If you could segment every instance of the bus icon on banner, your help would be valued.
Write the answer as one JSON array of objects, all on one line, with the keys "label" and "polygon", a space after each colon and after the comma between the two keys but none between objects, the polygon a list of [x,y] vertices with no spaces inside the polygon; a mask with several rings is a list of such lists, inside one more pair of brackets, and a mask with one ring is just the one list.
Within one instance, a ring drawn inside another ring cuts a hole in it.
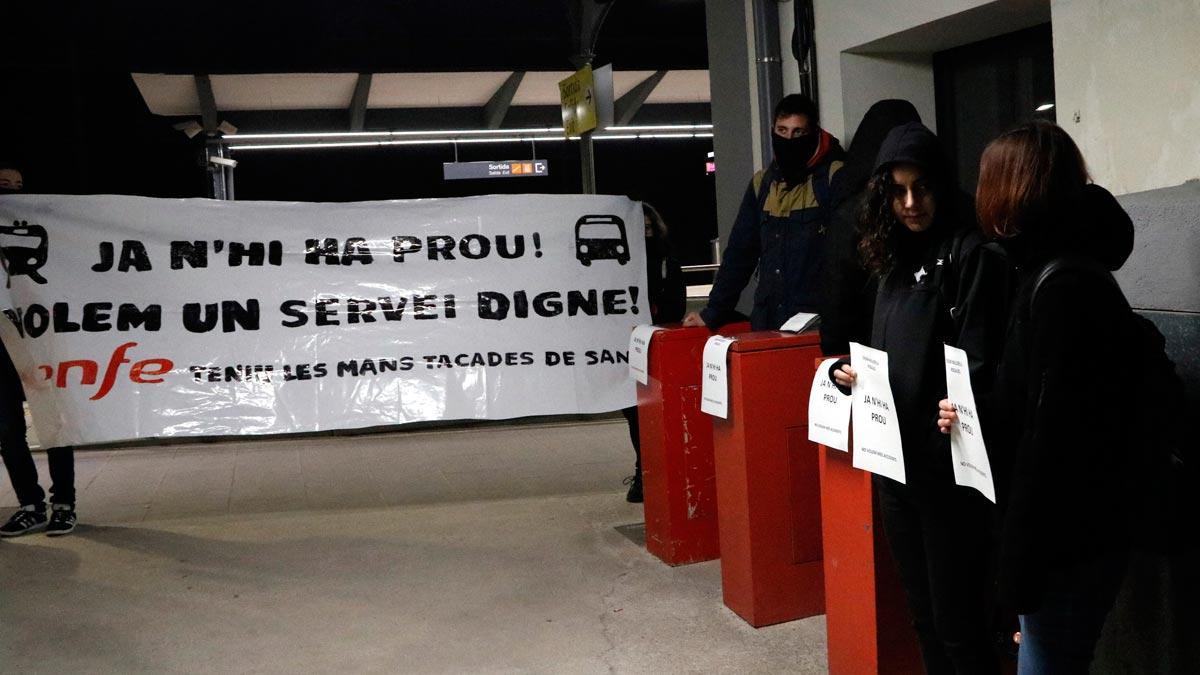
[{"label": "bus icon on banner", "polygon": [[575,229],[576,258],[585,266],[590,266],[594,260],[617,260],[622,266],[630,261],[630,255],[625,223],[619,217],[612,215],[585,215],[576,222]]}]

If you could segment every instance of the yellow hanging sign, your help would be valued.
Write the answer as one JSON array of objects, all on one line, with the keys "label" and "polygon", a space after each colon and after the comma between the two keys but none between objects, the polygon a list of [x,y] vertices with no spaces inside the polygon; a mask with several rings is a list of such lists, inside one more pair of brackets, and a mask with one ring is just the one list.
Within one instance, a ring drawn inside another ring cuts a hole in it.
[{"label": "yellow hanging sign", "polygon": [[577,136],[585,132],[593,130],[598,127],[594,79],[591,66],[587,65],[559,83],[563,129],[566,136]]}]

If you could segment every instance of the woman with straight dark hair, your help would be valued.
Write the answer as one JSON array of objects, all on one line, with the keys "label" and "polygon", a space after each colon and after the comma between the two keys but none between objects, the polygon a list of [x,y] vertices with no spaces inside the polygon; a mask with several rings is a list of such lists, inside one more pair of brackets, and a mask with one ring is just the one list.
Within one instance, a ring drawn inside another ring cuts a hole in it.
[{"label": "woman with straight dark hair", "polygon": [[[918,122],[892,128],[880,148],[860,216],[860,252],[863,266],[879,279],[871,327],[870,347],[886,351],[904,455],[905,484],[877,475],[874,479],[884,530],[906,594],[927,673],[993,673],[999,670],[991,640],[991,592],[989,578],[990,504],[978,491],[955,484],[948,439],[938,433],[936,407],[946,392],[943,342],[961,347],[972,357],[972,366],[989,362],[986,345],[965,344],[963,334],[986,338],[986,331],[972,326],[976,313],[962,294],[974,285],[963,278],[969,253],[982,241],[968,197],[954,190],[937,137]],[[832,367],[831,377],[848,393],[855,376],[854,369],[841,360]]]},{"label": "woman with straight dark hair", "polygon": [[[996,477],[1000,520],[998,578],[1001,603],[1020,614],[1021,636],[1018,671],[1021,675],[1086,673],[1105,620],[1125,575],[1138,471],[1130,447],[1137,446],[1128,422],[1128,395],[1122,392],[1129,345],[1118,336],[1131,311],[1108,271],[1119,269],[1133,249],[1132,222],[1110,193],[1090,182],[1084,159],[1069,135],[1054,123],[1034,122],[999,136],[983,152],[976,202],[981,229],[1001,242],[1016,273],[1016,288],[1005,346],[997,370],[992,402],[980,410]],[[955,419],[952,402],[942,400],[939,425],[946,431]],[[1059,266],[1053,274],[1045,274],[1051,260]]]}]

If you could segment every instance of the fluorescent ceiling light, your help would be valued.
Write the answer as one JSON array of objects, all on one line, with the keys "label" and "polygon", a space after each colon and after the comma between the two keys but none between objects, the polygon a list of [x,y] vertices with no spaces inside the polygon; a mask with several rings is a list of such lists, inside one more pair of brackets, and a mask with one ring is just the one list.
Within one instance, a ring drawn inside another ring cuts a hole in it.
[{"label": "fluorescent ceiling light", "polygon": [[[228,146],[230,150],[266,150],[417,145],[441,145],[579,141],[579,136],[564,137],[559,128],[529,128],[522,129],[352,132],[323,132],[238,134],[225,136],[219,142]],[[713,138],[712,124],[668,124],[662,125],[620,126],[610,127],[593,135],[594,140],[620,140],[698,138]]]},{"label": "fluorescent ceiling light", "polygon": [[637,131],[663,131],[661,132],[692,130],[709,130],[713,128],[713,124],[694,124],[672,125],[669,124],[665,125],[649,125],[627,126],[616,126],[610,127],[606,130],[622,132]]},{"label": "fluorescent ceiling light", "polygon": [[[561,134],[561,129],[552,127],[544,128],[493,129],[467,129],[406,131],[318,132],[230,134],[225,136],[223,140],[230,143],[236,143],[240,141],[263,141],[293,139],[332,139],[363,140],[371,138],[387,139],[401,137],[423,137],[436,138],[470,136],[493,136],[537,134]],[[618,126],[609,127],[601,132],[627,133],[632,132],[665,132],[704,131],[713,129],[713,124],[666,124],[660,125]]]},{"label": "fluorescent ceiling light", "polygon": [[455,136],[472,135],[535,134],[562,133],[560,128],[529,128],[527,129],[496,129],[405,131],[334,132],[273,133],[240,134],[224,136],[225,140],[232,142],[247,140],[302,139],[307,138],[340,138],[353,139],[425,136]]},{"label": "fluorescent ceiling light", "polygon": [[1045,103],[1038,106],[1035,110],[1036,112],[1040,112],[1044,111],[1049,110],[1055,107],[1055,103]]},{"label": "fluorescent ceiling light", "polygon": [[[545,142],[564,142],[570,140],[579,140],[579,137],[566,138],[560,135],[553,136],[501,137],[472,138],[392,139],[299,143],[230,144],[227,149],[234,151],[299,149],[430,145],[483,144]],[[682,139],[695,138],[712,138],[712,133],[684,133],[644,134],[603,134],[595,136],[594,140]]]}]

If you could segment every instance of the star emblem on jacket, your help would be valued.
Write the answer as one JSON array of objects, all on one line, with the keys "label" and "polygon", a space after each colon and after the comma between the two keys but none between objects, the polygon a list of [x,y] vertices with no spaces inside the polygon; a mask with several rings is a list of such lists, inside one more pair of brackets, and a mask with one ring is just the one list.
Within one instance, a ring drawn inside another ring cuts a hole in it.
[{"label": "star emblem on jacket", "polygon": [[922,280],[928,273],[924,266],[922,266],[914,275],[915,281],[919,284]]}]

